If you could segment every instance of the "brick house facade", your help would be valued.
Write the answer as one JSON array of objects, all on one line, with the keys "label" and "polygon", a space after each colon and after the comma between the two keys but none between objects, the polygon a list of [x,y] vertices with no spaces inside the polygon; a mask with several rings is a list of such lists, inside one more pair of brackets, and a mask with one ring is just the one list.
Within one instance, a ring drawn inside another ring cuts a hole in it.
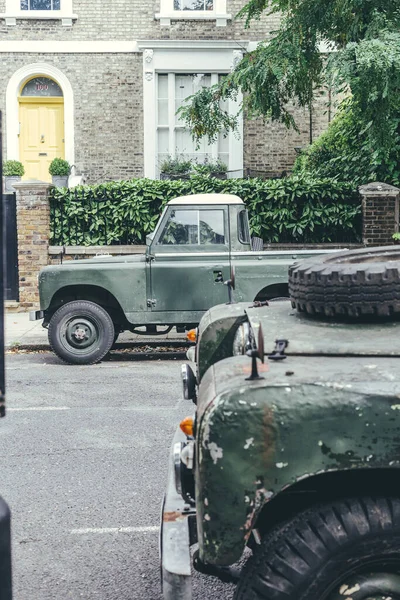
[{"label": "brick house facade", "polygon": [[[239,137],[232,135],[211,146],[204,144],[198,154],[191,144],[190,137],[176,120],[175,111],[183,99],[201,85],[210,85],[218,81],[218,77],[230,71],[245,51],[251,49],[277,27],[276,18],[257,21],[246,31],[242,21],[233,18],[244,4],[242,0],[117,0],[108,3],[96,0],[0,0],[0,108],[3,112],[4,154],[7,159],[18,159],[28,164],[30,176],[36,173],[36,156],[62,152],[46,138],[54,137],[51,128],[60,123],[58,133],[63,155],[89,183],[143,176],[158,177],[161,162],[167,155],[176,153],[204,160],[205,156],[222,159],[235,177],[248,168],[274,174],[290,169],[296,156],[295,147],[307,145],[310,138],[310,116],[308,110],[296,115],[302,131],[299,135],[275,124],[243,120]],[[315,106],[311,125],[314,137],[326,128],[329,116]],[[42,133],[40,117],[34,127],[32,116],[29,127],[23,108],[31,115],[38,115],[44,105],[49,109],[46,134]],[[49,81],[55,82],[59,91],[59,99],[41,97],[41,89],[48,87]],[[38,82],[32,98],[27,84],[33,80]],[[190,5],[196,10],[181,10]]]}]

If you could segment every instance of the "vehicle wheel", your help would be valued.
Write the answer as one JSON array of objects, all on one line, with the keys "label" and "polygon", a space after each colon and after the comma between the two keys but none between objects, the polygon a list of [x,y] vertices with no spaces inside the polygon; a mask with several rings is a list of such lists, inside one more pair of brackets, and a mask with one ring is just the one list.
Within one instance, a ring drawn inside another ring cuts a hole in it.
[{"label": "vehicle wheel", "polygon": [[64,305],[56,311],[50,320],[48,330],[49,342],[53,351],[64,361],[70,364],[93,364],[101,360],[109,351],[113,343],[115,333],[112,319],[104,309],[95,303],[87,301],[73,301]]},{"label": "vehicle wheel", "polygon": [[116,329],[116,325],[114,323],[114,332],[115,330],[114,336],[113,343],[111,348],[114,348],[119,336],[121,332],[120,329]]},{"label": "vehicle wheel", "polygon": [[379,600],[383,599],[400,600],[400,500],[396,498],[367,498],[350,499],[317,506],[301,513],[266,537],[245,566],[233,600],[345,600]]},{"label": "vehicle wheel", "polygon": [[369,315],[387,316],[400,313],[400,249],[393,246],[374,248],[366,248],[326,255],[322,255],[296,263],[289,268],[289,292],[293,307],[310,314],[319,313],[328,316],[340,315],[354,317]]}]

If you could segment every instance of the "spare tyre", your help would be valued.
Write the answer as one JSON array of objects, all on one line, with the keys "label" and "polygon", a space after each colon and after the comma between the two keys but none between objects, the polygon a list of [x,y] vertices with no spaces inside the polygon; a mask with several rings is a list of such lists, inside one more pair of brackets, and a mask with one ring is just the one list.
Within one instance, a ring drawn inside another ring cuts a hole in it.
[{"label": "spare tyre", "polygon": [[324,254],[295,263],[289,269],[289,294],[293,307],[303,312],[328,316],[360,317],[372,315],[385,317],[400,313],[400,248],[393,246],[363,248],[331,254]]}]

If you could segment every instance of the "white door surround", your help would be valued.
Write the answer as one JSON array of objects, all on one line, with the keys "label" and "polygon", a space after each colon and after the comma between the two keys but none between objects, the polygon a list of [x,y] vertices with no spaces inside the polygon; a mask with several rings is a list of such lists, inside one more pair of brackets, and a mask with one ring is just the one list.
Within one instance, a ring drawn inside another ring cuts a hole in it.
[{"label": "white door surround", "polygon": [[27,81],[36,76],[46,76],[56,81],[60,86],[63,92],[64,98],[64,124],[65,146],[65,158],[72,166],[75,162],[74,145],[74,109],[73,92],[72,87],[68,79],[60,70],[53,66],[45,63],[32,63],[21,68],[13,74],[9,81],[6,92],[6,121],[5,125],[7,142],[6,149],[6,158],[9,160],[19,160],[19,105],[18,100],[22,88]]}]

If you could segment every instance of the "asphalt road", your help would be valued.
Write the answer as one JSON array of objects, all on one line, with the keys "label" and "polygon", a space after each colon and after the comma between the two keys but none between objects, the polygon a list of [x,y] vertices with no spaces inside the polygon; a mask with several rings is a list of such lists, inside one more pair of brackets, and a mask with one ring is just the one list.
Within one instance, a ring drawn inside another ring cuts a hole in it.
[{"label": "asphalt road", "polygon": [[[135,362],[128,355],[90,367],[72,367],[64,365],[51,353],[7,355],[8,414],[0,423],[0,441],[2,452],[0,492],[10,505],[12,512],[14,600],[62,600],[66,599],[105,600],[161,600],[159,581],[158,540],[159,514],[166,477],[168,451],[174,430],[180,419],[192,412],[191,403],[182,399],[179,373],[180,361]],[[195,573],[193,600],[227,600],[232,599],[233,587]]]}]

